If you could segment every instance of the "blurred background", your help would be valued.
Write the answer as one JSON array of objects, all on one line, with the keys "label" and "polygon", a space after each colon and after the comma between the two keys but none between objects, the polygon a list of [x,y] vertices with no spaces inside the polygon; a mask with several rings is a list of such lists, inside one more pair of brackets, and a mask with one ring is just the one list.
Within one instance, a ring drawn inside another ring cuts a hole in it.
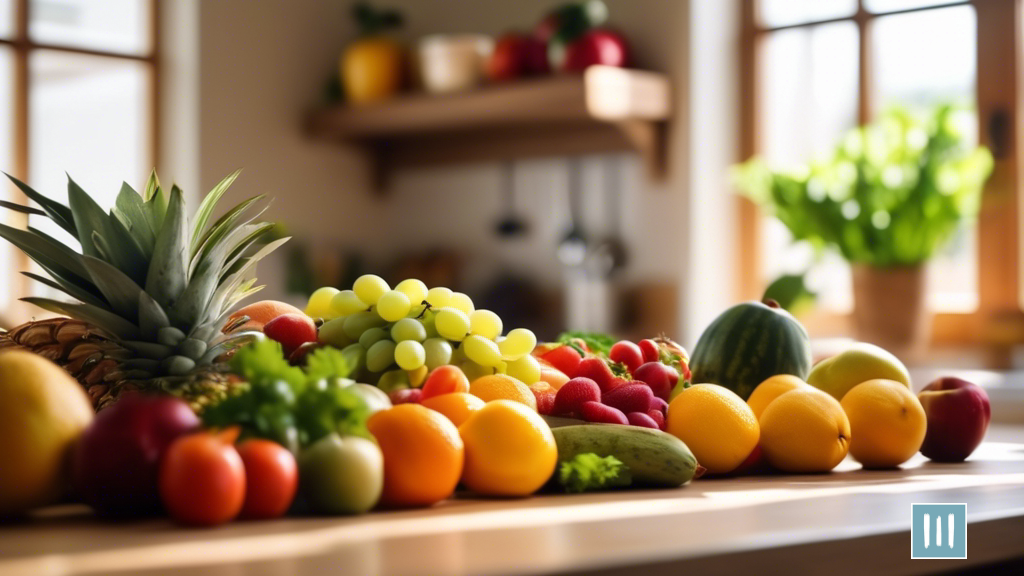
[{"label": "blurred background", "polygon": [[[663,332],[691,347],[708,322],[733,302],[770,295],[803,319],[820,349],[853,336],[904,348],[916,363],[1005,368],[1017,365],[1024,327],[1020,210],[1021,6],[1020,0],[609,0],[565,5],[551,0],[382,0],[370,7],[332,0],[0,0],[0,167],[63,202],[67,173],[102,202],[112,203],[123,179],[139,190],[153,167],[196,199],[234,169],[245,169],[223,206],[261,192],[276,198],[268,214],[293,240],[259,268],[266,296],[301,304],[317,286],[347,287],[360,273],[375,272],[394,282],[409,276],[463,291],[513,325],[532,328],[546,339],[569,327],[645,338]],[[30,263],[5,244],[0,251],[0,322],[6,328],[42,314],[16,301],[34,289],[18,272]],[[25,203],[19,191],[5,183],[3,201]],[[12,211],[6,223],[25,226]]]}]

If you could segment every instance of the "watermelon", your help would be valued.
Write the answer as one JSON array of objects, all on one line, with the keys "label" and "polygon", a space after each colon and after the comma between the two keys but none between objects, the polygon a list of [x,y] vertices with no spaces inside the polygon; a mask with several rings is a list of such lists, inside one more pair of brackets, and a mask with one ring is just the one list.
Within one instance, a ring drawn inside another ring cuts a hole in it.
[{"label": "watermelon", "polygon": [[810,371],[812,359],[807,331],[797,320],[773,301],[768,300],[764,303],[756,302],[741,303],[726,310],[709,325],[698,340],[690,362],[693,383],[713,383],[727,387],[745,400],[758,385],[769,377],[779,374],[793,374],[805,381]]}]

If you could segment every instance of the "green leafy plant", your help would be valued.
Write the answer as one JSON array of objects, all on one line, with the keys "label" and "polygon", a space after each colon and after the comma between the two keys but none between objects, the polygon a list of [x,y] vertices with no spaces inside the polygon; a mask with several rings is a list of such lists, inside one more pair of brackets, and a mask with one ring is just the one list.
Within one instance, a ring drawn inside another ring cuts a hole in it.
[{"label": "green leafy plant", "polygon": [[632,479],[628,467],[622,462],[613,456],[601,457],[593,453],[577,454],[573,459],[561,463],[558,473],[558,482],[568,493],[579,493],[595,490],[604,490],[612,488],[630,486]]},{"label": "green leafy plant", "polygon": [[985,147],[971,147],[966,134],[971,112],[946,104],[923,116],[901,109],[892,110],[872,124],[856,128],[845,135],[830,158],[788,171],[772,171],[762,159],[755,158],[735,168],[735,179],[742,192],[785,224],[796,240],[806,240],[817,248],[834,247],[849,262],[881,267],[917,265],[930,259],[949,239],[961,222],[977,217],[982,188],[994,164],[990,153]]}]

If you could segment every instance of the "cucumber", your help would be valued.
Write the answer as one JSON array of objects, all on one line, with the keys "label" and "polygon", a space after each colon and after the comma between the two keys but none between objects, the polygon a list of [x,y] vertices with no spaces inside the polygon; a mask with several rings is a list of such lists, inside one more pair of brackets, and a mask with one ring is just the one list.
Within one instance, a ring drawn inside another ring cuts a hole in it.
[{"label": "cucumber", "polygon": [[614,456],[628,467],[633,479],[633,486],[677,487],[692,479],[699,465],[686,444],[674,436],[658,430],[633,426],[612,424],[565,425],[551,429],[557,444],[559,462],[563,462],[583,453],[594,453],[600,456]]},{"label": "cucumber", "polygon": [[555,416],[545,415],[541,415],[542,419],[547,423],[550,428],[554,428],[575,425],[584,425],[588,423],[583,420],[572,418]]}]

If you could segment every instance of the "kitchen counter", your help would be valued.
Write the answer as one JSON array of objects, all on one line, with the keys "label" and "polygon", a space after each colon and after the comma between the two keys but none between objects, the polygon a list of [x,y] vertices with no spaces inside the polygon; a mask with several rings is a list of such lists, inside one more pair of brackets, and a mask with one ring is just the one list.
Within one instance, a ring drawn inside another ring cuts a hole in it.
[{"label": "kitchen counter", "polygon": [[[935,464],[918,456],[901,470],[860,472],[856,463],[847,460],[834,473],[823,475],[702,479],[680,489],[562,496],[539,496],[522,500],[454,499],[428,510],[381,512],[353,518],[293,518],[263,522],[238,522],[212,529],[181,529],[163,519],[111,525],[97,522],[80,506],[46,509],[24,524],[0,525],[0,575],[144,574],[161,575],[274,575],[339,573],[356,574],[628,573],[643,567],[645,574],[777,572],[799,574],[870,573],[874,576],[955,570],[1024,556],[1024,427],[992,426],[985,444],[964,464]],[[910,560],[911,502],[966,502],[968,515],[967,560]]]}]

